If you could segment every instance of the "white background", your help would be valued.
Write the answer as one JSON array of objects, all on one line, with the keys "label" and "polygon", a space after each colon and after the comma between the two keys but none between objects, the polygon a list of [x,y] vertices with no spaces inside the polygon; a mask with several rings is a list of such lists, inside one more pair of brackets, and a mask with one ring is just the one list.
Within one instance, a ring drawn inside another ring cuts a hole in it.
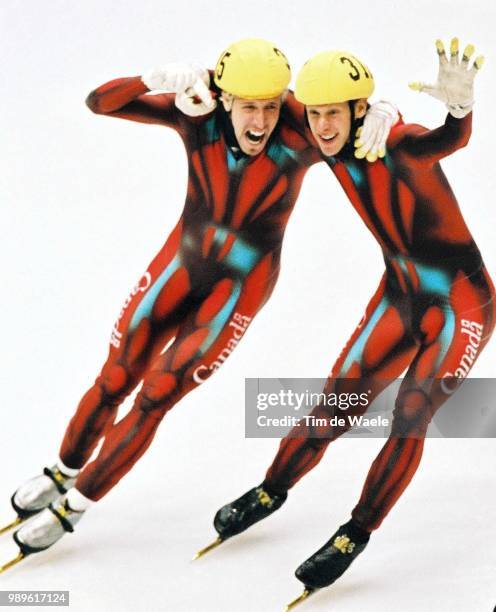
[{"label": "white background", "polygon": [[[373,69],[377,84],[375,99],[386,97],[399,105],[406,119],[434,127],[444,120],[442,104],[406,89],[408,80],[433,80],[436,73],[435,39],[459,35],[462,43],[474,42],[488,60],[477,82],[474,133],[469,146],[442,163],[493,277],[496,273],[493,148],[496,137],[494,114],[496,47],[493,30],[496,14],[493,2],[363,1],[182,2],[128,1],[42,2],[5,0],[1,10],[2,106],[0,117],[3,148],[1,248],[2,272],[2,438],[0,449],[3,517],[9,519],[9,496],[18,485],[54,459],[68,419],[105,359],[110,330],[125,297],[164,241],[182,209],[186,183],[185,157],[178,136],[170,130],[91,115],[83,101],[91,89],[112,78],[140,74],[149,67],[173,60],[197,59],[211,67],[228,43],[246,36],[269,37],[287,54],[295,71],[313,54],[328,47],[352,50]],[[382,272],[381,254],[327,168],[320,164],[309,172],[286,234],[281,277],[273,296],[227,364],[207,384],[192,393],[166,417],[150,450],[118,487],[87,514],[75,533],[47,552],[31,558],[1,578],[0,589],[70,589],[73,610],[276,611],[301,591],[292,571],[348,518],[371,462],[383,441],[342,440],[333,445],[320,465],[292,491],[286,506],[274,517],[193,565],[187,560],[216,534],[210,524],[216,508],[260,482],[277,446],[277,440],[244,440],[243,377],[324,377],[359,320]],[[316,595],[300,609],[353,611],[492,610],[495,604],[494,445],[492,440],[427,440],[423,462],[413,482],[354,567],[335,586]],[[493,340],[473,370],[473,376],[494,376],[496,344]],[[16,551],[8,535],[0,541],[2,560]]]}]

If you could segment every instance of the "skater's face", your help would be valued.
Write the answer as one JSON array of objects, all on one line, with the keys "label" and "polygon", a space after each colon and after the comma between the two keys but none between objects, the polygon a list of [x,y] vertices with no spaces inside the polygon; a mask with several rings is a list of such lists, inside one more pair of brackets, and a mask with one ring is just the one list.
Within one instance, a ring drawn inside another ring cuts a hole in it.
[{"label": "skater's face", "polygon": [[[307,116],[311,131],[322,153],[327,156],[334,156],[338,154],[348,141],[350,136],[352,122],[351,111],[348,102],[344,102],[322,105],[310,105],[306,107]],[[367,108],[366,100],[362,99],[355,102],[355,118],[359,118],[364,116]]]},{"label": "skater's face", "polygon": [[271,134],[275,128],[279,118],[281,106],[281,96],[273,98],[258,100],[252,100],[240,98],[235,98],[231,101],[230,108],[226,106],[226,110],[230,110],[230,114],[236,138],[241,149],[246,154],[252,156],[259,154],[265,147]]}]

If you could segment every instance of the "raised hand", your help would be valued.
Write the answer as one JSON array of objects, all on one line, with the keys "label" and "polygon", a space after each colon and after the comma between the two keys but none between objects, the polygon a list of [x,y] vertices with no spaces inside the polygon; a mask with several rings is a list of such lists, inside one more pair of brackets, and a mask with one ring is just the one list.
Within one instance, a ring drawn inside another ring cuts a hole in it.
[{"label": "raised hand", "polygon": [[472,44],[466,45],[460,62],[459,55],[459,42],[457,38],[453,38],[450,45],[450,59],[447,58],[444,46],[441,40],[436,40],[436,46],[439,59],[439,69],[436,84],[428,84],[421,82],[414,82],[409,84],[411,89],[425,93],[445,103],[451,115],[457,118],[462,118],[471,112],[474,103],[473,86],[475,76],[483,64],[484,60],[483,56],[478,56],[470,66],[470,60],[475,50]]}]

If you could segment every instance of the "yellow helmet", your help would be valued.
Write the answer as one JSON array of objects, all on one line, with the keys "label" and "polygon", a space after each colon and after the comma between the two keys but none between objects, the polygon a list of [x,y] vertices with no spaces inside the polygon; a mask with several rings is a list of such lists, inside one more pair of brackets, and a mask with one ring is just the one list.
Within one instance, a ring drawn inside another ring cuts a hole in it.
[{"label": "yellow helmet", "polygon": [[366,65],[353,55],[345,51],[336,50],[321,52],[305,63],[296,78],[295,97],[305,105],[316,105],[337,103],[362,98],[368,98],[374,90],[374,80],[371,72]]},{"label": "yellow helmet", "polygon": [[288,85],[291,77],[290,67],[287,59],[283,53],[271,43],[262,39],[244,39],[229,46],[221,55],[215,68],[214,81],[219,88],[235,96],[247,99],[267,99],[281,95]]}]

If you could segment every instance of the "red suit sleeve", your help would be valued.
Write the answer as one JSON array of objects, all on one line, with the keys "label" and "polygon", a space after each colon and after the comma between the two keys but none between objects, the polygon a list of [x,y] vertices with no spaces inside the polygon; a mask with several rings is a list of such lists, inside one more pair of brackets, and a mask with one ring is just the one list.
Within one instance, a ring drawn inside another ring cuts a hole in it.
[{"label": "red suit sleeve", "polygon": [[457,119],[448,114],[444,124],[436,129],[430,130],[422,126],[413,124],[397,124],[392,130],[387,142],[388,148],[404,152],[421,164],[432,165],[466,145],[470,139],[472,123],[472,113],[461,119]]},{"label": "red suit sleeve", "polygon": [[144,123],[157,124],[175,128],[179,128],[179,112],[175,105],[175,94],[161,94],[149,95],[149,91],[142,81],[140,77],[114,79],[92,91],[87,98],[86,103],[93,112],[97,113]]}]

